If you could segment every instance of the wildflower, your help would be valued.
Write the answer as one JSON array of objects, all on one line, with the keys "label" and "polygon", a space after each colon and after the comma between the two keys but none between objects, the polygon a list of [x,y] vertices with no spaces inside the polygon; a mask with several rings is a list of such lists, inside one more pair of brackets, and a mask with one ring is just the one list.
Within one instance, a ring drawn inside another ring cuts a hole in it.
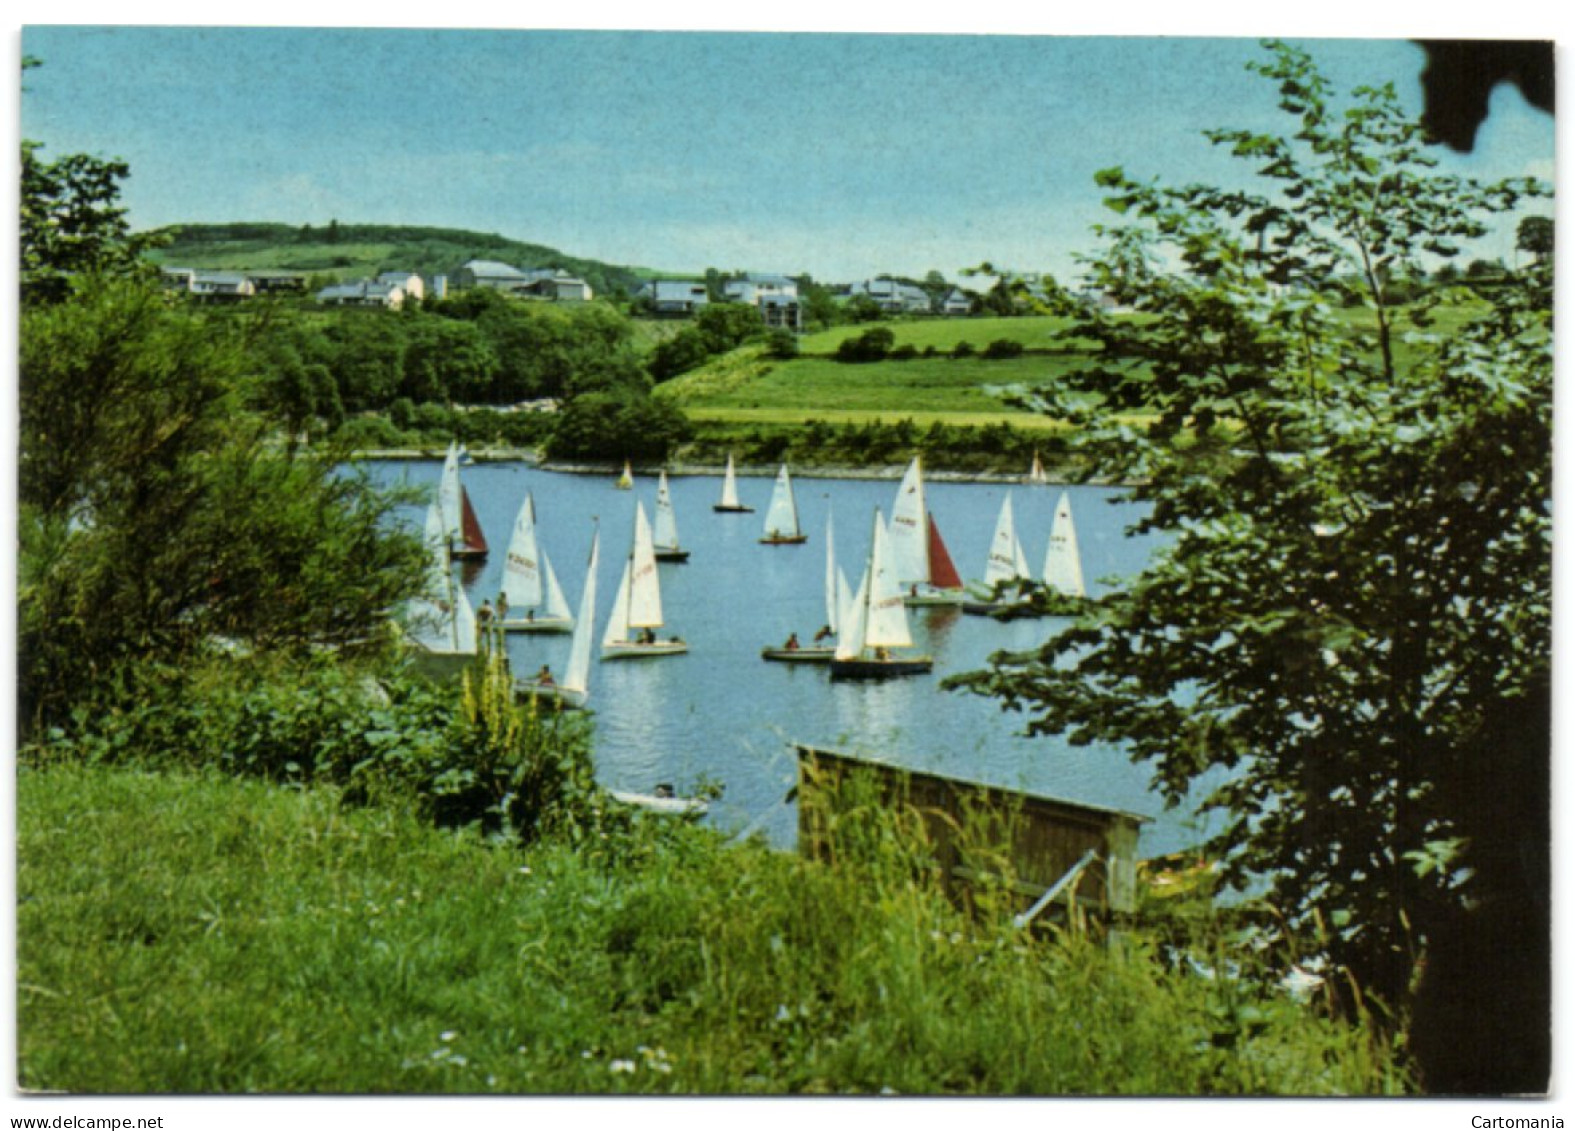
[{"label": "wildflower", "polygon": [[633,1060],[625,1059],[615,1059],[610,1062],[609,1071],[615,1074],[633,1074],[636,1070],[636,1064]]},{"label": "wildflower", "polygon": [[439,1039],[445,1042],[449,1042],[453,1040],[458,1036],[458,1032],[453,1030],[447,1030],[439,1034]]}]

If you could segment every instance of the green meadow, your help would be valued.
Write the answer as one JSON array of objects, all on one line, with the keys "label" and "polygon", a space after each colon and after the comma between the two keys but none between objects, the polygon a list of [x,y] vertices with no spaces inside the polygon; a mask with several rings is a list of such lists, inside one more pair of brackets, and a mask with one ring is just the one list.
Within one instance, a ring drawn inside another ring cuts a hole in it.
[{"label": "green meadow", "polygon": [[865,848],[832,866],[686,824],[639,823],[615,852],[548,838],[528,848],[466,830],[442,830],[399,803],[352,806],[332,787],[286,787],[210,773],[45,762],[22,766],[17,778],[17,1032],[20,1087],[76,1093],[843,1094],[1383,1094],[1409,1086],[1392,1050],[1363,1024],[1336,1021],[1272,985],[1208,973],[1227,959],[1223,927],[1194,933],[1200,966],[1168,960],[1156,937],[1133,933],[1117,946],[1077,931],[1039,937],[1013,930],[1004,904],[965,917],[928,882],[923,846],[885,808],[853,799],[838,821]]}]

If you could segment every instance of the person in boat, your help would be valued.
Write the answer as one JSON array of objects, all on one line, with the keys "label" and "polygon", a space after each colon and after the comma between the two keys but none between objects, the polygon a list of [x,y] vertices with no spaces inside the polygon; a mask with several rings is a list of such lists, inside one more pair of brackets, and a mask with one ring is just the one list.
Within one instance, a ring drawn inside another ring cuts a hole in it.
[{"label": "person in boat", "polygon": [[788,637],[784,645],[784,650],[792,651],[800,649],[800,644],[796,632],[792,632]]},{"label": "person in boat", "polygon": [[494,615],[494,611],[490,601],[484,599],[480,607],[477,611],[476,616],[479,625],[484,628],[490,625]]},{"label": "person in boat", "polygon": [[535,680],[536,684],[540,686],[554,686],[555,682],[548,664],[543,664],[538,673]]},{"label": "person in boat", "polygon": [[500,592],[497,598],[496,605],[496,611],[497,619],[501,622],[506,621],[508,613],[508,601],[505,593]]},{"label": "person in boat", "polygon": [[654,790],[654,796],[665,799],[671,799],[676,797],[676,793],[672,784],[668,783],[659,783]]},{"label": "person in boat", "polygon": [[878,661],[887,661],[890,657],[888,650],[884,647],[877,647],[875,651],[875,659]]},{"label": "person in boat", "polygon": [[638,638],[638,643],[644,645],[656,644],[656,637],[654,631],[650,628],[644,628],[641,632]]},{"label": "person in boat", "polygon": [[824,626],[817,632],[813,638],[813,642],[817,644],[827,639],[831,638],[834,634],[830,624]]}]

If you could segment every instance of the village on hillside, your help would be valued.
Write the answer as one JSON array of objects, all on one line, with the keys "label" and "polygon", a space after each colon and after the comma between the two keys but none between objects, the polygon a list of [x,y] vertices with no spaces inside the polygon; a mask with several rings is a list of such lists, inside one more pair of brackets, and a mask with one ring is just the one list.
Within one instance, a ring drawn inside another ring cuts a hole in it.
[{"label": "village on hillside", "polygon": [[[442,299],[455,292],[483,288],[517,299],[562,303],[586,303],[597,297],[590,283],[558,267],[523,268],[491,259],[470,259],[452,273],[424,276],[411,271],[387,270],[370,277],[331,283],[317,288],[314,297],[320,305],[395,308],[430,297]],[[714,280],[673,277],[654,278],[626,296],[635,308],[657,318],[691,318],[711,303],[723,302],[756,307],[766,328],[803,332],[806,321],[800,279],[783,274],[746,272]],[[831,288],[833,301],[842,304],[861,304],[882,316],[964,317],[985,310],[985,294],[933,277],[923,284],[883,275]],[[165,288],[203,301],[228,302],[278,294],[307,295],[313,279],[305,273],[274,270],[216,269],[163,266],[160,271]],[[1001,281],[1043,298],[1044,280],[1036,273],[1008,272],[1000,276]]]}]

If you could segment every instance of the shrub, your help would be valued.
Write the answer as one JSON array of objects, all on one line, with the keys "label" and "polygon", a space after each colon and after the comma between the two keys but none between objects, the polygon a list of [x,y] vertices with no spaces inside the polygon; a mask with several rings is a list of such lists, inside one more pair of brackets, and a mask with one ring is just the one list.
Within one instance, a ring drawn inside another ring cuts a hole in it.
[{"label": "shrub", "polygon": [[998,339],[989,343],[983,354],[986,359],[994,360],[1009,359],[1019,357],[1024,353],[1024,347],[1021,342],[1007,339]]},{"label": "shrub", "polygon": [[975,356],[976,350],[972,343],[966,340],[961,340],[952,348],[951,355],[953,358],[960,359]]}]

